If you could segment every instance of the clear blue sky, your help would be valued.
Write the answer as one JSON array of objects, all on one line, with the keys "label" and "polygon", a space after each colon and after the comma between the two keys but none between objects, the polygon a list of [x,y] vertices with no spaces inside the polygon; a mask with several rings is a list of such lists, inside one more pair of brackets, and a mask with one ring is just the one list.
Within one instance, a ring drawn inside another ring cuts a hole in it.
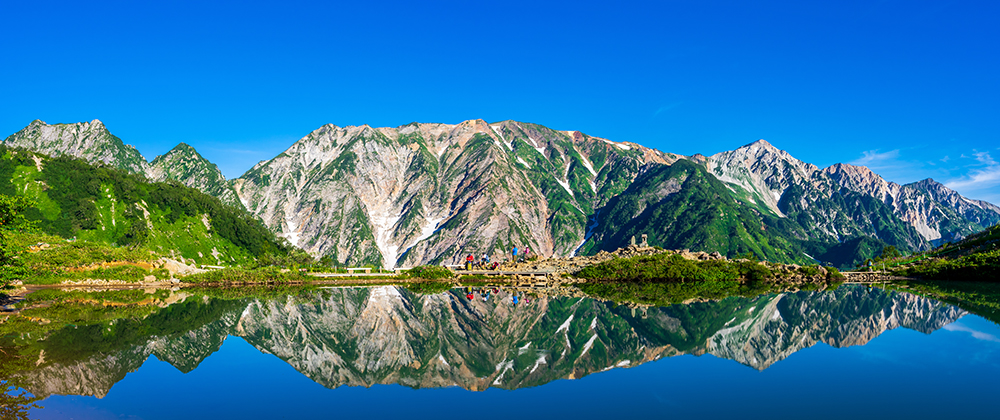
[{"label": "clear blue sky", "polygon": [[469,119],[526,121],[685,154],[714,154],[764,138],[800,159],[823,167],[839,162],[866,164],[889,180],[904,183],[930,177],[953,186],[967,196],[1000,202],[1000,1],[876,1],[815,2],[711,1],[518,3],[514,2],[211,2],[4,2],[0,9],[0,138],[15,132],[37,118],[50,123],[101,120],[117,135],[151,159],[181,142],[190,143],[232,177],[269,158],[322,124],[396,126],[415,121],[455,123]]}]

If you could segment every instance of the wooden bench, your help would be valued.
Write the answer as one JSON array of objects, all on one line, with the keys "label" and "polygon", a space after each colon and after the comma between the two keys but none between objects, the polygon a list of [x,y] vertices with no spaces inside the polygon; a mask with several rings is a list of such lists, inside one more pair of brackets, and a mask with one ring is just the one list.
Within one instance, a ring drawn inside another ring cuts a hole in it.
[{"label": "wooden bench", "polygon": [[372,268],[368,267],[353,267],[351,268],[345,268],[345,269],[349,274],[353,274],[356,271],[363,271],[366,273],[370,273]]}]

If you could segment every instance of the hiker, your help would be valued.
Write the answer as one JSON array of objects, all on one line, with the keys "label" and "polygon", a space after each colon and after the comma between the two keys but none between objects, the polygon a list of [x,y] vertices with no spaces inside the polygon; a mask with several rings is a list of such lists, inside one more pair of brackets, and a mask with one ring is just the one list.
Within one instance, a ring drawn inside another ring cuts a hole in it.
[{"label": "hiker", "polygon": [[473,266],[474,258],[473,254],[469,254],[466,258],[466,269],[467,271],[471,271]]},{"label": "hiker", "polygon": [[512,260],[513,262],[517,262],[518,253],[518,249],[515,245],[512,249]]},{"label": "hiker", "polygon": [[484,252],[484,253],[481,258],[481,263],[485,268],[486,266],[486,265],[490,263],[490,259],[488,254]]}]

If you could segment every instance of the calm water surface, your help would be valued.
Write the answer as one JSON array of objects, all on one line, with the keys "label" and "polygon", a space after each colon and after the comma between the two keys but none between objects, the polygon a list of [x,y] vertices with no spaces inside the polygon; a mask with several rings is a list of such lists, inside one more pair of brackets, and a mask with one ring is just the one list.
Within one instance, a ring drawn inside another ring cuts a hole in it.
[{"label": "calm water surface", "polygon": [[306,291],[263,298],[224,299],[189,293],[159,299],[174,301],[154,313],[59,330],[21,350],[43,349],[48,356],[36,367],[16,373],[17,382],[42,399],[31,418],[54,419],[297,418],[374,417],[434,418],[468,416],[479,418],[617,418],[621,416],[790,419],[807,418],[997,418],[1000,408],[1000,326],[953,306],[909,294],[848,286],[832,292],[804,292],[655,308],[631,308],[588,299],[563,297],[526,299],[514,307],[507,292],[492,293],[486,302],[478,292],[470,302],[464,289],[426,297],[393,287]]}]

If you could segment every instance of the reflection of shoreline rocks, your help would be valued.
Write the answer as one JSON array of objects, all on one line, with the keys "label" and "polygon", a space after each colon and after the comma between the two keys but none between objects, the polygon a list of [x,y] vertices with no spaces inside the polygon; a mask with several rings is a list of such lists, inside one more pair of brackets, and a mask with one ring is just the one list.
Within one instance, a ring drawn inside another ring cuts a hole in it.
[{"label": "reflection of shoreline rocks", "polygon": [[511,389],[541,385],[562,378],[577,378],[616,367],[632,367],[652,360],[682,354],[714,354],[761,370],[799,350],[821,342],[837,347],[863,344],[889,329],[902,327],[931,332],[965,315],[962,310],[919,296],[848,286],[832,292],[802,292],[653,308],[615,306],[595,300],[578,298],[541,298],[512,307],[510,293],[499,291],[484,302],[480,293],[467,300],[464,290],[423,297],[393,286],[367,288],[339,288],[231,306],[214,321],[192,331],[152,339],[138,346],[68,364],[45,363],[40,369],[26,373],[30,391],[41,397],[55,393],[103,396],[113,384],[140,366],[151,353],[186,373],[219,348],[227,335],[239,336],[263,352],[277,356],[314,381],[326,387],[398,384],[416,388],[456,386],[479,391],[491,387]]}]

